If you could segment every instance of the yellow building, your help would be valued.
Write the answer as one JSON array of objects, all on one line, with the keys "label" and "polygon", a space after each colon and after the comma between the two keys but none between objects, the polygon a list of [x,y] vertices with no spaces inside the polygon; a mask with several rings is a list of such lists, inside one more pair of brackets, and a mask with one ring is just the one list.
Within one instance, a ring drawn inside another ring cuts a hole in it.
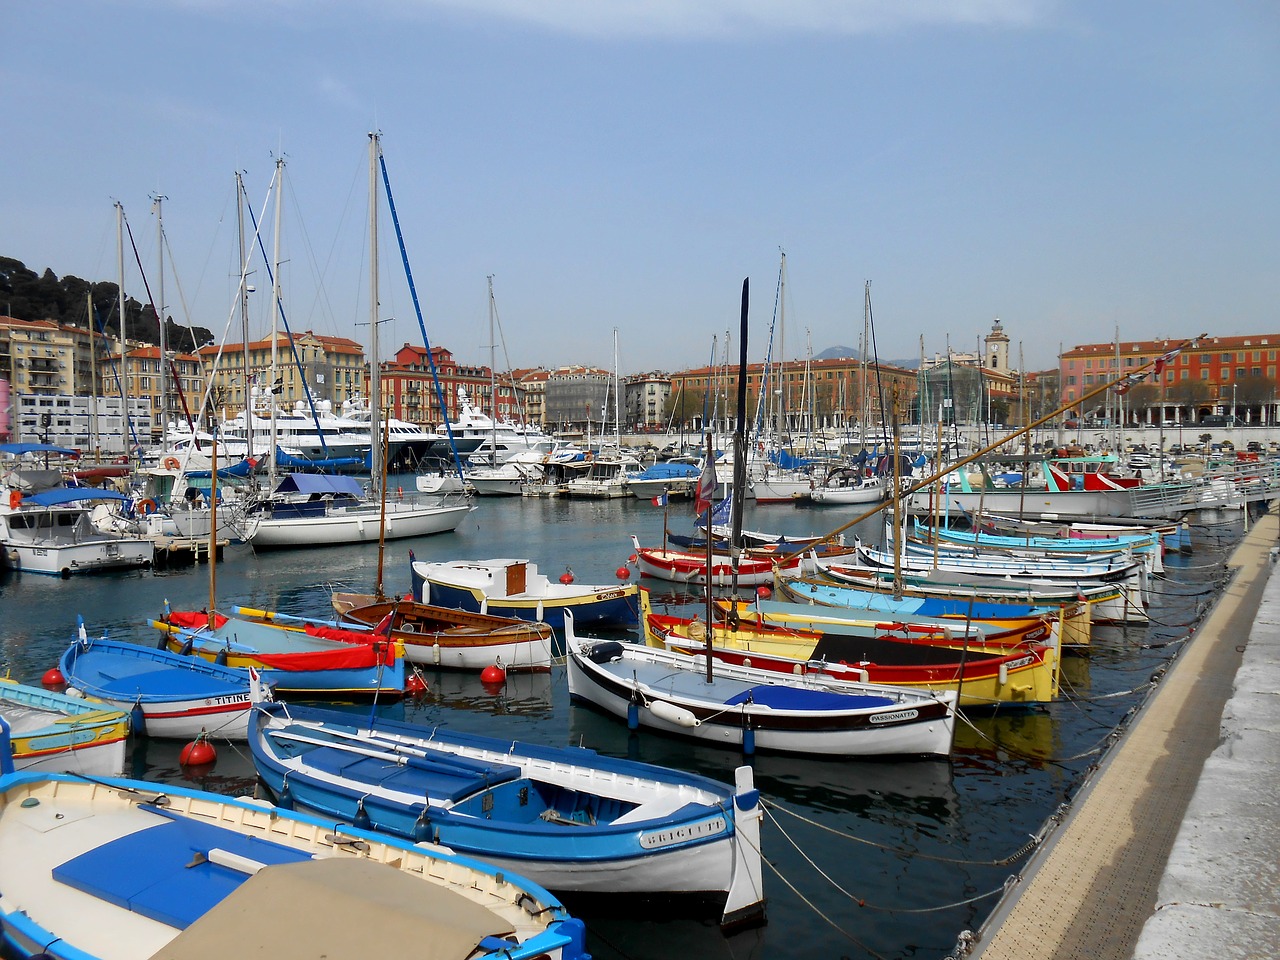
[{"label": "yellow building", "polygon": [[[277,339],[277,362],[275,379],[277,403],[286,409],[307,400],[308,389],[313,400],[330,400],[336,409],[346,400],[361,396],[367,376],[363,346],[350,339],[320,335],[308,331],[292,335],[281,333]],[[221,414],[233,416],[244,407],[254,385],[263,391],[272,381],[272,341],[270,337],[249,344],[250,390],[245,389],[243,344],[228,344],[220,349],[213,345],[200,348],[200,356],[211,371],[213,407]]]}]

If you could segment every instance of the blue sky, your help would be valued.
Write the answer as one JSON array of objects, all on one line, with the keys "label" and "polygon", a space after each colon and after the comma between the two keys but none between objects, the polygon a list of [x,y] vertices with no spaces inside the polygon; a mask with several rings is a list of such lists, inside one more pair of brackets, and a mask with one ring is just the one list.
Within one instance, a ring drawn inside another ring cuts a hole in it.
[{"label": "blue sky", "polygon": [[[615,326],[621,373],[702,365],[737,322],[741,279],[752,280],[750,359],[762,359],[774,311],[780,248],[789,264],[783,347],[789,358],[861,338],[864,281],[871,280],[877,354],[886,360],[974,348],[998,316],[1027,369],[1052,367],[1059,349],[1083,342],[1277,331],[1280,222],[1280,7],[1265,1],[919,0],[66,0],[7,8],[0,85],[4,92],[0,252],[36,269],[100,280],[117,277],[113,201],[122,201],[154,293],[158,271],[151,194],[161,194],[172,265],[165,278],[166,312],[221,333],[230,314],[237,270],[233,173],[243,169],[255,211],[262,211],[277,154],[287,159],[282,220],[285,306],[292,327],[368,340],[367,132],[379,129],[429,337],[468,364],[489,362],[486,276],[493,275],[503,345],[512,365],[612,364]],[[383,229],[380,257],[384,349],[421,340],[391,231]],[[265,334],[268,280],[257,265],[254,326]],[[125,291],[146,299],[131,253]]]}]

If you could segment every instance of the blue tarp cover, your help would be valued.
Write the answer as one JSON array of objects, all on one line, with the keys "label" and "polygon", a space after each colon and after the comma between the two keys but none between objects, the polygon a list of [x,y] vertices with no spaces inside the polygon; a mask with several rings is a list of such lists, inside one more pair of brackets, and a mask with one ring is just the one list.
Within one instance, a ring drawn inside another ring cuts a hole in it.
[{"label": "blue tarp cover", "polygon": [[0,453],[16,455],[21,455],[29,453],[50,453],[78,457],[79,451],[60,447],[48,444],[34,443],[6,443],[0,445]]},{"label": "blue tarp cover", "polygon": [[293,473],[281,480],[276,489],[276,493],[288,493],[349,495],[358,498],[363,497],[363,491],[360,485],[353,477],[340,475],[310,474]]},{"label": "blue tarp cover", "polygon": [[39,506],[53,506],[91,500],[105,500],[128,501],[129,497],[115,491],[91,487],[59,487],[24,497],[21,503]]}]

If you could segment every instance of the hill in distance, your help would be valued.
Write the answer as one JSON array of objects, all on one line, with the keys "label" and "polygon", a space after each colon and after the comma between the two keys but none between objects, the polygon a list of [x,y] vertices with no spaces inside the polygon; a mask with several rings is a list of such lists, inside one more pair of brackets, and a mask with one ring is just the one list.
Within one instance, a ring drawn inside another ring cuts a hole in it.
[{"label": "hill in distance", "polygon": [[[858,360],[861,356],[856,348],[838,345],[830,347],[815,355],[814,359],[822,360],[833,359],[849,359]],[[885,364],[907,369],[916,369],[919,365],[918,358],[907,360],[883,360]]]}]

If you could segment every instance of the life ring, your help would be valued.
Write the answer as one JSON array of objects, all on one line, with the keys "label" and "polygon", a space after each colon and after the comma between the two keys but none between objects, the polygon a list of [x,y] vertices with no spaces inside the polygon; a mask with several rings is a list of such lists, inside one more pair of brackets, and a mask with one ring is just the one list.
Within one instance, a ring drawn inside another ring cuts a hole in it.
[{"label": "life ring", "polygon": [[144,516],[154,513],[157,509],[157,505],[154,499],[147,498],[138,503],[136,509],[138,513]]},{"label": "life ring", "polygon": [[165,469],[176,470],[181,468],[181,464],[178,458],[173,456],[169,456],[163,459],[162,465]]},{"label": "life ring", "polygon": [[23,494],[17,490],[11,490],[9,496],[9,507],[12,511],[18,509],[23,498]]}]

